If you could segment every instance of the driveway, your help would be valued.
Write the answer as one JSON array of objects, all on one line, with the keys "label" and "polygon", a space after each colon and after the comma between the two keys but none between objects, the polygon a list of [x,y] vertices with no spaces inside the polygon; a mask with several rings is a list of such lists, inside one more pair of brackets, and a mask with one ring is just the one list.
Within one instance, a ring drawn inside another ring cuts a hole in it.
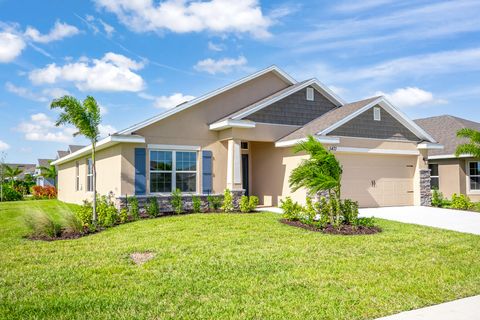
[{"label": "driveway", "polygon": [[480,213],[474,212],[429,207],[411,206],[407,206],[403,207],[361,208],[360,210],[360,216],[365,217],[374,217],[401,222],[427,226],[473,234],[480,235]]}]

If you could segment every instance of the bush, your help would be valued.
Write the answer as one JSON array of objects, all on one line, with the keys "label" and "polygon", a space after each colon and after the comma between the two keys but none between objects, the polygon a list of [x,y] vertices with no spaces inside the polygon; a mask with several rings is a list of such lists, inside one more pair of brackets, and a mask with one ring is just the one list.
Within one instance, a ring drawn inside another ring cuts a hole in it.
[{"label": "bush", "polygon": [[152,197],[148,199],[148,202],[146,210],[147,214],[152,217],[155,217],[159,215],[159,208],[157,200],[155,197]]},{"label": "bush", "polygon": [[304,223],[309,224],[313,224],[317,216],[317,210],[315,206],[314,206],[311,198],[307,196],[306,199],[306,204],[302,211],[303,215],[302,213],[300,220]]},{"label": "bush", "polygon": [[249,196],[243,195],[240,200],[239,206],[242,213],[246,213],[250,212]]},{"label": "bush", "polygon": [[13,188],[12,187],[11,185],[7,184],[3,184],[3,196],[2,201],[18,201],[23,199],[23,196],[21,192],[19,192]]},{"label": "bush", "polygon": [[119,222],[119,214],[113,202],[109,198],[105,196],[101,196],[97,201],[97,225],[104,227],[111,227]]},{"label": "bush", "polygon": [[344,199],[346,200],[341,201],[342,212],[343,216],[343,223],[348,224],[353,224],[358,218],[358,203],[354,201],[349,199]]},{"label": "bush", "polygon": [[432,193],[432,206],[437,207],[443,207],[444,203],[444,198],[442,193],[436,189],[434,189]]},{"label": "bush", "polygon": [[250,212],[254,211],[257,206],[258,206],[259,202],[259,198],[256,196],[250,196],[249,198],[249,202]]},{"label": "bush", "polygon": [[353,225],[358,226],[368,227],[370,228],[375,226],[375,219],[372,217],[365,217],[361,218],[356,218],[353,224]]},{"label": "bush", "polygon": [[93,212],[92,205],[91,203],[85,200],[82,206],[78,207],[78,208],[75,212],[76,217],[79,219],[83,227],[91,231],[95,231],[95,227],[92,222],[92,216]]},{"label": "bush", "polygon": [[233,200],[233,196],[230,190],[228,189],[226,189],[224,193],[224,197],[222,209],[225,213],[233,212],[234,211]]},{"label": "bush", "polygon": [[199,197],[197,196],[192,196],[192,202],[193,212],[198,213],[202,212],[201,211],[201,201]]},{"label": "bush", "polygon": [[61,236],[62,232],[62,225],[51,216],[43,212],[35,212],[27,214],[24,218],[24,221],[32,236],[54,238]]},{"label": "bush", "polygon": [[55,199],[57,196],[57,191],[55,187],[51,186],[34,186],[30,189],[32,189],[32,194],[35,199]]},{"label": "bush", "polygon": [[221,207],[222,203],[221,197],[208,195],[207,200],[209,205],[209,209],[212,210],[216,211]]},{"label": "bush", "polygon": [[294,201],[289,197],[286,197],[285,201],[281,200],[281,206],[280,206],[283,211],[283,217],[288,220],[295,221],[300,220],[301,216],[302,208],[303,207],[296,202],[292,202]]},{"label": "bush", "polygon": [[183,211],[183,204],[182,195],[180,189],[176,189],[172,194],[171,204],[173,209],[176,214],[181,214]]},{"label": "bush", "polygon": [[129,206],[129,213],[133,220],[138,220],[140,217],[139,212],[139,208],[138,199],[134,196],[130,197],[127,198],[127,199]]},{"label": "bush", "polygon": [[63,230],[68,233],[75,234],[80,234],[84,233],[84,229],[82,221],[78,218],[76,214],[71,212],[65,212],[63,215],[62,224],[63,226]]},{"label": "bush", "polygon": [[120,210],[119,217],[119,222],[122,223],[126,223],[128,220],[129,214],[127,208],[123,208]]},{"label": "bush", "polygon": [[451,205],[450,203],[450,208],[464,210],[469,210],[473,209],[474,205],[472,201],[471,201],[469,197],[463,194],[457,195],[455,192],[452,196]]}]

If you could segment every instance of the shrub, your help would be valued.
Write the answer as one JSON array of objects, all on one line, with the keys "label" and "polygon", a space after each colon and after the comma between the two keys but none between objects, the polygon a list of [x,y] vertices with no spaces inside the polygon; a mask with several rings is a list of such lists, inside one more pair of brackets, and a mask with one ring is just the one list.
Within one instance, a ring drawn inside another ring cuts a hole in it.
[{"label": "shrub", "polygon": [[327,200],[325,197],[321,197],[320,201],[317,203],[317,207],[320,214],[319,226],[321,227],[325,227],[328,223],[333,223],[333,220],[331,219],[330,210]]},{"label": "shrub", "polygon": [[341,200],[341,204],[343,216],[343,223],[348,224],[353,224],[358,218],[358,203],[354,201],[349,199],[346,199],[342,201]]},{"label": "shrub", "polygon": [[128,221],[129,213],[128,215],[128,210],[126,208],[122,208],[120,211],[119,216],[119,222],[122,223],[126,223]]},{"label": "shrub", "polygon": [[34,212],[28,214],[24,217],[24,221],[27,227],[30,231],[30,234],[34,236],[53,238],[59,237],[62,233],[62,225],[51,216],[43,212]]},{"label": "shrub", "polygon": [[437,207],[443,207],[444,203],[444,201],[443,194],[439,191],[436,189],[434,189],[432,193],[432,206]]},{"label": "shrub", "polygon": [[119,222],[119,214],[113,202],[106,196],[101,196],[97,201],[97,222],[99,226],[106,227],[111,227]]},{"label": "shrub", "polygon": [[221,207],[222,203],[221,197],[208,195],[207,200],[209,205],[209,209],[216,211]]},{"label": "shrub", "polygon": [[299,220],[301,218],[302,206],[297,203],[298,202],[293,202],[293,201],[290,197],[286,197],[285,201],[281,200],[281,206],[280,206],[283,211],[283,217],[288,220],[295,221]]},{"label": "shrub", "polygon": [[314,222],[317,215],[317,211],[315,206],[314,206],[311,198],[307,196],[306,199],[306,204],[302,211],[303,211],[303,214],[301,218],[301,221],[308,224],[312,224]]},{"label": "shrub", "polygon": [[250,212],[254,211],[257,206],[258,206],[259,202],[259,198],[256,196],[250,196],[249,199],[249,204]]},{"label": "shrub", "polygon": [[159,208],[157,200],[155,197],[152,197],[148,199],[148,203],[147,206],[146,211],[149,216],[154,217],[158,216],[159,212]]},{"label": "shrub", "polygon": [[3,184],[3,196],[2,201],[18,201],[23,199],[23,195],[12,187],[10,184]]},{"label": "shrub", "polygon": [[233,212],[234,211],[233,200],[233,196],[230,190],[228,189],[226,189],[224,193],[224,197],[222,209],[225,213]]},{"label": "shrub", "polygon": [[65,212],[63,215],[62,223],[64,231],[68,233],[76,234],[80,234],[84,233],[84,229],[82,221],[78,218],[76,214],[71,212]]},{"label": "shrub", "polygon": [[85,200],[82,206],[78,207],[75,212],[76,217],[79,219],[82,224],[83,227],[88,229],[92,232],[95,228],[95,227],[92,222],[92,217],[93,211],[92,204],[89,202]]},{"label": "shrub", "polygon": [[176,214],[181,214],[183,211],[183,204],[182,195],[180,189],[177,189],[173,192],[172,193],[171,204],[173,209]]},{"label": "shrub", "polygon": [[468,196],[467,196],[463,194],[457,195],[455,192],[452,196],[451,205],[450,203],[450,208],[464,210],[468,210],[472,209],[474,205]]},{"label": "shrub", "polygon": [[193,211],[196,213],[200,213],[201,211],[201,201],[199,197],[197,196],[192,196],[192,203]]},{"label": "shrub", "polygon": [[138,199],[134,196],[130,197],[127,198],[127,199],[129,206],[129,213],[133,220],[138,220],[140,217],[139,212],[139,208]]},{"label": "shrub", "polygon": [[355,219],[353,224],[356,226],[370,227],[374,227],[375,225],[375,219],[372,217],[361,217],[363,218],[359,218]]},{"label": "shrub", "polygon": [[57,196],[57,191],[55,187],[51,186],[34,186],[30,189],[32,190],[32,194],[35,199],[55,199]]},{"label": "shrub", "polygon": [[243,195],[240,200],[239,206],[242,213],[246,213],[250,212],[250,208],[249,197],[245,195]]}]

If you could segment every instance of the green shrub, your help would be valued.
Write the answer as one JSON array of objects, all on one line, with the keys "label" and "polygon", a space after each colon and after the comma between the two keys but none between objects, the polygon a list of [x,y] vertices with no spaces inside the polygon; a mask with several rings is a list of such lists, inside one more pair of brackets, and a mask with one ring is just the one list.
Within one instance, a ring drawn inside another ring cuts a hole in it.
[{"label": "green shrub", "polygon": [[2,201],[18,201],[23,199],[23,197],[22,193],[13,188],[10,184],[3,183],[3,194]]},{"label": "green shrub", "polygon": [[133,220],[137,220],[140,218],[139,211],[139,207],[138,200],[136,196],[132,196],[127,198],[129,210],[129,213]]},{"label": "green shrub", "polygon": [[451,200],[450,208],[464,210],[470,210],[472,209],[474,205],[468,196],[467,196],[463,194],[458,195],[454,193]]},{"label": "green shrub", "polygon": [[254,211],[258,205],[259,203],[259,198],[256,196],[250,196],[249,199],[249,204],[250,212]]},{"label": "green shrub", "polygon": [[343,216],[343,223],[348,224],[352,224],[358,217],[358,203],[354,201],[349,199],[344,199],[346,200],[341,201],[342,212]]},{"label": "green shrub", "polygon": [[290,197],[286,197],[285,200],[281,200],[281,206],[280,206],[283,211],[283,217],[288,220],[293,221],[297,221],[301,219],[302,206],[297,203],[298,202],[293,202],[293,201]]},{"label": "green shrub", "polygon": [[93,212],[92,205],[91,203],[85,200],[82,206],[78,207],[75,212],[76,217],[79,219],[82,224],[83,227],[88,229],[92,232],[95,228],[95,227],[92,223],[92,216]]},{"label": "green shrub", "polygon": [[436,189],[434,189],[432,193],[432,206],[437,207],[443,207],[444,203],[444,198],[442,193]]},{"label": "green shrub", "polygon": [[173,192],[172,193],[171,204],[173,209],[176,214],[181,214],[183,211],[183,204],[182,195],[180,189],[177,189]]},{"label": "green shrub", "polygon": [[119,222],[119,214],[113,202],[106,196],[101,196],[97,201],[97,225],[104,227],[111,227]]},{"label": "green shrub", "polygon": [[354,223],[352,223],[356,226],[370,227],[374,227],[375,225],[375,219],[372,217],[361,217],[363,218],[359,218],[355,219]]},{"label": "green shrub", "polygon": [[209,205],[209,209],[212,210],[216,211],[221,207],[222,203],[222,199],[218,196],[214,196],[208,195],[207,200]]},{"label": "green shrub", "polygon": [[192,196],[192,202],[193,212],[198,213],[202,212],[201,211],[201,201],[199,197],[197,196]]},{"label": "green shrub", "polygon": [[332,223],[333,225],[333,220],[331,219],[330,208],[328,204],[327,200],[325,197],[321,197],[320,201],[317,204],[317,209],[320,215],[319,226],[321,227],[325,227],[328,223]]},{"label": "green shrub", "polygon": [[304,223],[311,224],[315,221],[315,218],[317,214],[317,210],[315,206],[314,206],[311,198],[307,196],[306,199],[306,204],[302,211],[303,211],[303,215],[302,215],[300,220]]},{"label": "green shrub", "polygon": [[234,211],[233,200],[233,196],[230,190],[228,189],[226,189],[224,193],[224,197],[223,201],[222,210],[223,211],[226,213],[232,212]]},{"label": "green shrub", "polygon": [[123,208],[120,210],[119,217],[119,222],[122,223],[126,223],[128,220],[129,215],[128,212],[127,208]]},{"label": "green shrub", "polygon": [[62,233],[62,227],[61,223],[57,221],[50,215],[43,212],[31,212],[24,216],[24,220],[25,224],[30,231],[30,235],[34,236],[52,238],[60,237]]},{"label": "green shrub", "polygon": [[250,208],[249,197],[245,195],[243,195],[240,200],[239,204],[240,210],[242,213],[246,213],[250,212]]},{"label": "green shrub", "polygon": [[149,197],[148,200],[146,211],[149,216],[153,217],[157,217],[159,214],[159,208],[157,199],[154,197]]}]

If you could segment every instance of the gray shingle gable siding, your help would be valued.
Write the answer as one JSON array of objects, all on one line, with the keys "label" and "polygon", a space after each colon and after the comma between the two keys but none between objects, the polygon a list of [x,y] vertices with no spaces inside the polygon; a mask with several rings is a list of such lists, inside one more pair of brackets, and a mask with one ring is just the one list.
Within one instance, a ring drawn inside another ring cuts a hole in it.
[{"label": "gray shingle gable siding", "polygon": [[418,137],[381,107],[381,121],[375,121],[373,117],[373,108],[371,108],[339,127],[328,134],[334,136],[359,137],[366,138],[399,140],[412,141],[420,141]]},{"label": "gray shingle gable siding", "polygon": [[306,98],[306,88],[301,90],[286,97],[281,100],[274,103],[244,118],[245,119],[263,123],[283,124],[290,125],[303,125],[335,108],[336,106],[315,89],[314,92],[314,101],[308,101]]}]

